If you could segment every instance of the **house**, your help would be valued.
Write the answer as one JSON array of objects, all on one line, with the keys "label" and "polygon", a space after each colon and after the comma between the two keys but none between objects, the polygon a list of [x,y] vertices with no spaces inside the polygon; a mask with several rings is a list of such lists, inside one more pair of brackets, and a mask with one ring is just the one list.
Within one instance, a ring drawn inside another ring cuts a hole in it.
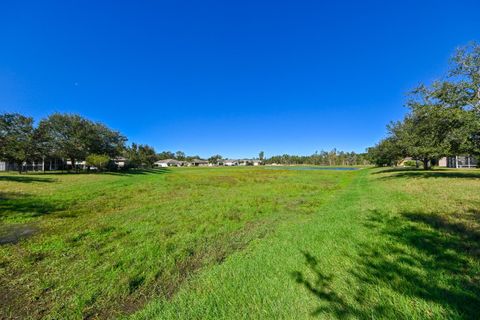
[{"label": "house", "polygon": [[452,156],[440,158],[438,162],[438,166],[442,167],[455,168],[474,168],[478,167],[479,163],[478,164],[478,159],[472,156],[468,156],[465,155],[461,156]]},{"label": "house", "polygon": [[184,163],[184,162],[176,160],[177,159],[165,159],[163,160],[155,161],[154,166],[159,167],[169,167],[174,166],[179,167],[185,164]]},{"label": "house", "polygon": [[253,166],[258,166],[262,164],[262,161],[258,159],[254,159],[252,160],[251,161]]},{"label": "house", "polygon": [[209,162],[205,160],[197,159],[192,159],[194,160],[190,161],[190,165],[193,166],[208,166],[209,164]]},{"label": "house", "polygon": [[[75,166],[76,168],[85,170],[88,167],[87,164],[85,160],[81,161],[75,161]],[[71,160],[67,160],[66,163],[67,166],[73,168]]]},{"label": "house", "polygon": [[238,161],[238,165],[242,166],[246,166],[249,165],[249,160],[245,159],[240,160]]},{"label": "house", "polygon": [[219,161],[219,164],[225,166],[238,166],[239,164],[238,160],[227,159],[223,159]]},{"label": "house", "polygon": [[119,168],[123,168],[127,165],[128,161],[128,159],[124,157],[117,157],[112,160],[118,169]]},{"label": "house", "polygon": [[262,163],[261,160],[257,159],[241,159],[243,160],[239,160],[239,165],[242,166],[257,166],[261,164]]},{"label": "house", "polygon": [[12,163],[4,161],[0,161],[0,171],[7,171],[14,170],[15,165]]},{"label": "house", "polygon": [[[62,159],[56,158],[44,158],[41,160],[24,162],[21,166],[23,171],[47,171],[60,170],[65,167],[65,163]],[[18,164],[8,161],[0,161],[0,171],[19,171],[20,168]]]}]

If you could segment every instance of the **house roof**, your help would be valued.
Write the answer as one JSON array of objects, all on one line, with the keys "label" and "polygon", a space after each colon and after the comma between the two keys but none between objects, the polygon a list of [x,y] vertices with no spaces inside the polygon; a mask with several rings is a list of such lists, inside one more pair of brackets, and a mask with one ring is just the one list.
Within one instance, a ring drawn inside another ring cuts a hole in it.
[{"label": "house roof", "polygon": [[159,160],[154,163],[161,164],[159,163],[174,164],[178,164],[182,162],[175,159],[162,159],[164,160]]},{"label": "house roof", "polygon": [[194,159],[190,162],[193,163],[208,163],[208,161],[199,159]]}]

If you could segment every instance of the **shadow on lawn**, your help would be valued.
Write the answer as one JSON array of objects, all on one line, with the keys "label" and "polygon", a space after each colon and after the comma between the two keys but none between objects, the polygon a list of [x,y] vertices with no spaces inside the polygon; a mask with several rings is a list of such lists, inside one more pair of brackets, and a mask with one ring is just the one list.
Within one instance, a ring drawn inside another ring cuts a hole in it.
[{"label": "shadow on lawn", "polygon": [[88,171],[79,171],[77,172],[72,170],[58,171],[32,172],[24,173],[24,174],[0,176],[0,181],[28,182],[54,182],[58,180],[52,178],[42,177],[40,176],[47,175],[59,175],[57,176],[66,175],[106,175],[129,176],[141,175],[156,174],[162,174],[171,172],[170,168],[156,168],[154,169],[131,169],[123,171],[108,171],[104,172]]},{"label": "shadow on lawn", "polygon": [[[374,316],[392,318],[410,318],[412,314],[402,314],[401,309],[392,304],[378,302],[378,289],[392,291],[415,300],[420,299],[429,303],[442,306],[445,310],[441,317],[448,318],[477,319],[480,312],[480,275],[478,271],[478,263],[480,259],[480,213],[474,210],[470,212],[448,216],[418,212],[406,212],[395,218],[388,218],[375,211],[367,223],[368,228],[375,228],[388,239],[381,243],[368,243],[362,246],[355,267],[349,273],[354,276],[355,286],[351,285],[352,291],[346,295],[341,296],[332,289],[332,276],[324,273],[320,266],[320,262],[309,253],[304,253],[308,268],[315,276],[315,280],[310,280],[300,272],[295,273],[295,280],[319,299],[320,307],[313,311],[312,315],[329,314],[341,318],[349,317],[370,318]],[[425,317],[432,317],[428,310],[415,310]],[[384,301],[389,301],[388,295]]]},{"label": "shadow on lawn", "polygon": [[42,182],[49,183],[54,182],[57,180],[50,178],[40,177],[24,175],[8,175],[4,176],[0,176],[0,181],[19,182],[23,183]]},{"label": "shadow on lawn", "polygon": [[160,168],[156,169],[132,169],[124,171],[112,172],[106,172],[102,174],[106,174],[113,175],[124,176],[147,175],[152,174],[161,174],[170,173],[171,171],[170,169],[166,168]]},{"label": "shadow on lawn", "polygon": [[293,272],[292,275],[296,282],[304,287],[320,301],[321,305],[311,312],[311,316],[319,316],[324,313],[333,314],[338,318],[344,318],[354,316],[360,317],[362,312],[350,305],[332,289],[332,284],[333,276],[325,273],[322,269],[318,260],[314,256],[307,252],[302,252],[306,262],[305,262],[310,271],[310,273],[314,275],[314,279],[299,271]]},{"label": "shadow on lawn", "polygon": [[62,209],[64,205],[63,203],[55,203],[43,200],[28,194],[11,192],[0,192],[0,218],[15,216],[35,217],[55,212]]},{"label": "shadow on lawn", "polygon": [[379,179],[405,178],[480,178],[480,170],[456,171],[459,169],[444,170],[446,169],[434,170],[413,169],[405,168],[393,168],[379,171],[372,173],[375,175],[384,175]]}]

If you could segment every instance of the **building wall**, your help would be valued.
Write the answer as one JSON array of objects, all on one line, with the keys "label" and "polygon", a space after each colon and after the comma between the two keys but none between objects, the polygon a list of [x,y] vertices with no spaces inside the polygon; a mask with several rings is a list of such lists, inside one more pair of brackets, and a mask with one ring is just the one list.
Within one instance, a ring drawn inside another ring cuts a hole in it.
[{"label": "building wall", "polygon": [[443,167],[447,167],[447,157],[442,157],[444,158],[439,159],[438,166]]},{"label": "building wall", "polygon": [[454,157],[447,157],[447,167],[452,168],[476,168],[478,165],[478,161],[475,157],[467,156],[456,156]]}]

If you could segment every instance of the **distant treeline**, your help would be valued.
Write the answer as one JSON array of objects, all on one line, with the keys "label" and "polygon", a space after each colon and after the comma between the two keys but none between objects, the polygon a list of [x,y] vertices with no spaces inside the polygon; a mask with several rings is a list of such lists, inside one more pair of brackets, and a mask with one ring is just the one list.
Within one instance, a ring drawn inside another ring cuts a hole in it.
[{"label": "distant treeline", "polygon": [[411,157],[422,162],[424,169],[428,169],[439,159],[446,156],[466,155],[475,156],[480,156],[480,44],[473,43],[459,49],[451,60],[451,64],[446,76],[430,85],[422,84],[412,91],[407,102],[408,112],[403,120],[390,123],[387,128],[388,136],[373,147],[368,149],[368,155],[372,162],[380,166],[387,166],[394,165],[400,160],[406,157]]},{"label": "distant treeline", "polygon": [[197,156],[188,156],[180,150],[174,153],[166,151],[157,154],[153,147],[145,144],[132,143],[127,145],[127,137],[99,122],[95,122],[76,114],[60,113],[54,113],[40,120],[37,125],[32,117],[27,116],[17,113],[2,113],[0,117],[0,160],[13,164],[20,171],[30,167],[24,164],[38,163],[47,160],[60,159],[64,169],[78,169],[77,163],[86,161],[86,167],[94,167],[98,170],[112,170],[117,169],[115,159],[121,157],[127,158],[122,169],[135,168],[145,168],[152,167],[157,160],[170,158],[187,161],[201,158]]},{"label": "distant treeline", "polygon": [[334,149],[328,152],[324,151],[317,152],[312,155],[307,156],[289,155],[287,154],[269,157],[265,161],[266,164],[302,164],[311,165],[334,166],[342,166],[365,165],[369,164],[369,162],[366,153],[361,153],[338,151]]},{"label": "distant treeline", "polygon": [[[99,122],[94,122],[76,114],[54,113],[42,119],[36,124],[33,118],[17,113],[5,113],[0,115],[0,160],[15,164],[15,168],[21,172],[35,166],[26,164],[50,162],[59,160],[62,169],[94,168],[98,170],[114,170],[121,169],[116,165],[122,162],[122,169],[135,168],[148,168],[153,166],[156,161],[166,159],[173,159],[190,162],[196,159],[203,159],[197,155],[190,156],[181,151],[174,152],[168,151],[157,153],[153,147],[145,144],[132,143],[127,145],[127,137]],[[258,157],[264,164],[295,164],[345,166],[369,164],[365,154],[339,151],[333,150],[329,152],[321,151],[309,156],[282,155],[266,158],[263,151],[259,152]],[[206,159],[213,164],[217,164],[224,158],[217,153]]]}]

